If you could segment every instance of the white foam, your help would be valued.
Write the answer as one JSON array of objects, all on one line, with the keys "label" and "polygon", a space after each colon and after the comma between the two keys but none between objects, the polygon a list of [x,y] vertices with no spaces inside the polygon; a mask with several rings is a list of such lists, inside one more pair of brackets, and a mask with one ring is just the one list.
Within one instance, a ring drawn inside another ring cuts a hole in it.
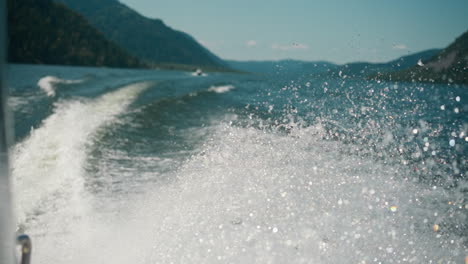
[{"label": "white foam", "polygon": [[[99,128],[115,120],[116,116],[123,112],[142,90],[148,87],[149,83],[139,83],[124,87],[94,100],[86,101],[62,101],[56,104],[54,113],[44,120],[41,126],[33,131],[24,141],[19,143],[14,147],[12,155],[12,169],[17,208],[18,223],[23,224],[29,221],[34,221],[37,215],[49,213],[53,214],[59,209],[68,210],[75,210],[78,206],[72,206],[73,201],[81,203],[80,193],[83,185],[84,165],[87,155],[87,145],[92,142],[91,138]],[[79,211],[67,213],[72,216],[79,215]]]},{"label": "white foam", "polygon": [[23,96],[17,96],[9,95],[8,100],[8,107],[14,111],[16,111],[31,103],[32,99],[33,100],[32,96],[27,96],[29,97]]},{"label": "white foam", "polygon": [[232,85],[223,85],[221,86],[212,86],[207,90],[209,91],[221,94],[222,93],[226,93],[236,88]]},{"label": "white foam", "polygon": [[65,240],[69,243],[58,243],[55,235],[43,240],[36,258],[42,262],[57,262],[64,259],[69,263],[377,263],[437,263],[440,259],[447,263],[462,263],[466,250],[461,239],[438,230],[434,231],[433,225],[443,223],[445,199],[452,196],[443,190],[426,189],[406,180],[406,171],[404,167],[386,165],[372,159],[344,153],[345,146],[339,142],[322,141],[323,130],[320,126],[306,129],[295,129],[290,135],[267,133],[251,128],[241,128],[222,125],[210,128],[215,132],[206,143],[201,154],[193,157],[173,175],[176,179],[170,184],[150,185],[140,199],[130,198],[117,202],[114,212],[95,211],[90,230],[77,229]]},{"label": "white foam", "polygon": [[42,96],[38,96],[37,94],[22,94],[20,95],[10,95],[9,94],[7,103],[10,110],[14,112],[18,111],[18,112],[26,114],[32,114],[33,109],[31,106],[35,104],[40,100]]},{"label": "white foam", "polygon": [[51,97],[55,96],[56,92],[56,85],[59,84],[75,84],[84,82],[84,80],[69,80],[63,79],[53,76],[45,76],[40,79],[37,84],[49,97]]},{"label": "white foam", "polygon": [[204,77],[208,75],[201,70],[202,69],[198,69],[190,74],[193,76],[200,76]]}]

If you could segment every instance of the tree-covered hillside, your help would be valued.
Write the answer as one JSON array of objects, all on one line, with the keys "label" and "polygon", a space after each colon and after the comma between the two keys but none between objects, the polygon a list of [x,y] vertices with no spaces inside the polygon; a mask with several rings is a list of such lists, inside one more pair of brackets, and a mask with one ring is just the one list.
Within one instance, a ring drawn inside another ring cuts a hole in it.
[{"label": "tree-covered hillside", "polygon": [[94,28],[81,16],[64,6],[48,0],[7,0],[8,18],[8,61],[14,63],[27,63],[73,65],[121,67],[147,67],[140,60],[130,55],[115,44],[107,40],[99,31]]},{"label": "tree-covered hillside", "polygon": [[199,66],[207,66],[211,68],[226,68],[227,66],[224,62],[201,45],[186,33],[174,30],[165,25],[160,19],[151,19],[143,16],[116,0],[54,0],[63,3],[72,9],[86,17],[90,23],[103,33],[107,38],[118,44],[132,54],[149,63],[158,65],[163,64],[181,64]]}]

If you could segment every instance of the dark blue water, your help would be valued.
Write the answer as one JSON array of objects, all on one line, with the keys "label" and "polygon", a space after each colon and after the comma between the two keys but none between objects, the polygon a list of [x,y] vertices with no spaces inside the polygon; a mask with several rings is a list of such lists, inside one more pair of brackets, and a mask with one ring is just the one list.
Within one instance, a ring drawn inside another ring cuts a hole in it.
[{"label": "dark blue water", "polygon": [[202,77],[183,72],[19,65],[10,65],[10,105],[15,117],[16,144],[13,149],[13,172],[16,188],[18,227],[35,236],[37,258],[44,263],[57,262],[64,259],[71,263],[96,263],[112,261],[118,263],[209,263],[213,262],[258,263],[401,263],[462,263],[467,255],[468,237],[467,201],[468,91],[467,86],[411,83],[383,83],[365,80],[335,79],[314,79],[308,75],[280,74],[269,76],[212,73]]}]

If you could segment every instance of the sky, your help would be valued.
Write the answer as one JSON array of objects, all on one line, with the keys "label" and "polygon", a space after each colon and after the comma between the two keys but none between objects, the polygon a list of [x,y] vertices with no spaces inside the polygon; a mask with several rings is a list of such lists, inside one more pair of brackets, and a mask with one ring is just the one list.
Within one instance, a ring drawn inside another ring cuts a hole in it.
[{"label": "sky", "polygon": [[468,0],[290,0],[118,0],[147,17],[161,19],[171,28],[189,33],[199,42],[223,59],[246,60],[268,60],[293,59],[311,61],[328,61],[336,63],[342,63],[359,61],[382,62],[388,61],[404,55],[433,48],[444,48],[464,32],[468,30]]}]

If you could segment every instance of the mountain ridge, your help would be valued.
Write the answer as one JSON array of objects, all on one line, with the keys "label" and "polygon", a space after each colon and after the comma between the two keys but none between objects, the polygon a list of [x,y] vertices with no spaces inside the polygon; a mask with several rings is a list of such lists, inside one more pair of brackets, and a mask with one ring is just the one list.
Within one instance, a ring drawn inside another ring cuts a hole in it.
[{"label": "mountain ridge", "polygon": [[376,73],[380,71],[393,71],[396,69],[405,69],[417,64],[418,60],[421,59],[426,60],[434,56],[442,50],[440,49],[429,49],[400,57],[387,62],[380,63],[362,62],[355,62],[343,64],[337,64],[325,61],[307,61],[288,59],[282,60],[248,61],[226,60],[232,68],[249,72],[265,74],[291,72],[297,71],[306,74],[333,76],[344,75],[351,77],[365,77],[372,73]]},{"label": "mountain ridge", "polygon": [[8,61],[14,63],[58,64],[65,65],[95,66],[144,68],[149,66],[127,53],[115,44],[109,41],[98,31],[90,25],[84,18],[65,7],[50,0],[7,0],[8,12]]},{"label": "mountain ridge", "polygon": [[391,72],[408,68],[413,66],[417,64],[419,60],[426,60],[433,57],[441,51],[441,49],[429,49],[421,51],[402,56],[387,62],[374,63],[372,62],[363,62],[361,61],[348,63],[341,65],[334,70],[332,74],[336,76],[340,75],[343,76],[345,75],[351,78],[361,78],[366,77],[370,75],[380,73]]},{"label": "mountain ridge", "polygon": [[165,64],[178,64],[191,65],[195,67],[202,66],[223,69],[228,67],[223,60],[218,57],[200,44],[191,36],[184,32],[173,29],[165,25],[163,21],[159,19],[145,17],[129,7],[115,0],[54,0],[63,4],[82,15],[95,27],[103,33],[107,38],[121,46],[126,51],[152,65]]},{"label": "mountain ridge", "polygon": [[422,60],[418,65],[403,70],[371,76],[372,78],[391,81],[420,82],[455,83],[468,84],[468,31],[466,31],[458,37],[450,44],[438,54],[426,60]]}]

